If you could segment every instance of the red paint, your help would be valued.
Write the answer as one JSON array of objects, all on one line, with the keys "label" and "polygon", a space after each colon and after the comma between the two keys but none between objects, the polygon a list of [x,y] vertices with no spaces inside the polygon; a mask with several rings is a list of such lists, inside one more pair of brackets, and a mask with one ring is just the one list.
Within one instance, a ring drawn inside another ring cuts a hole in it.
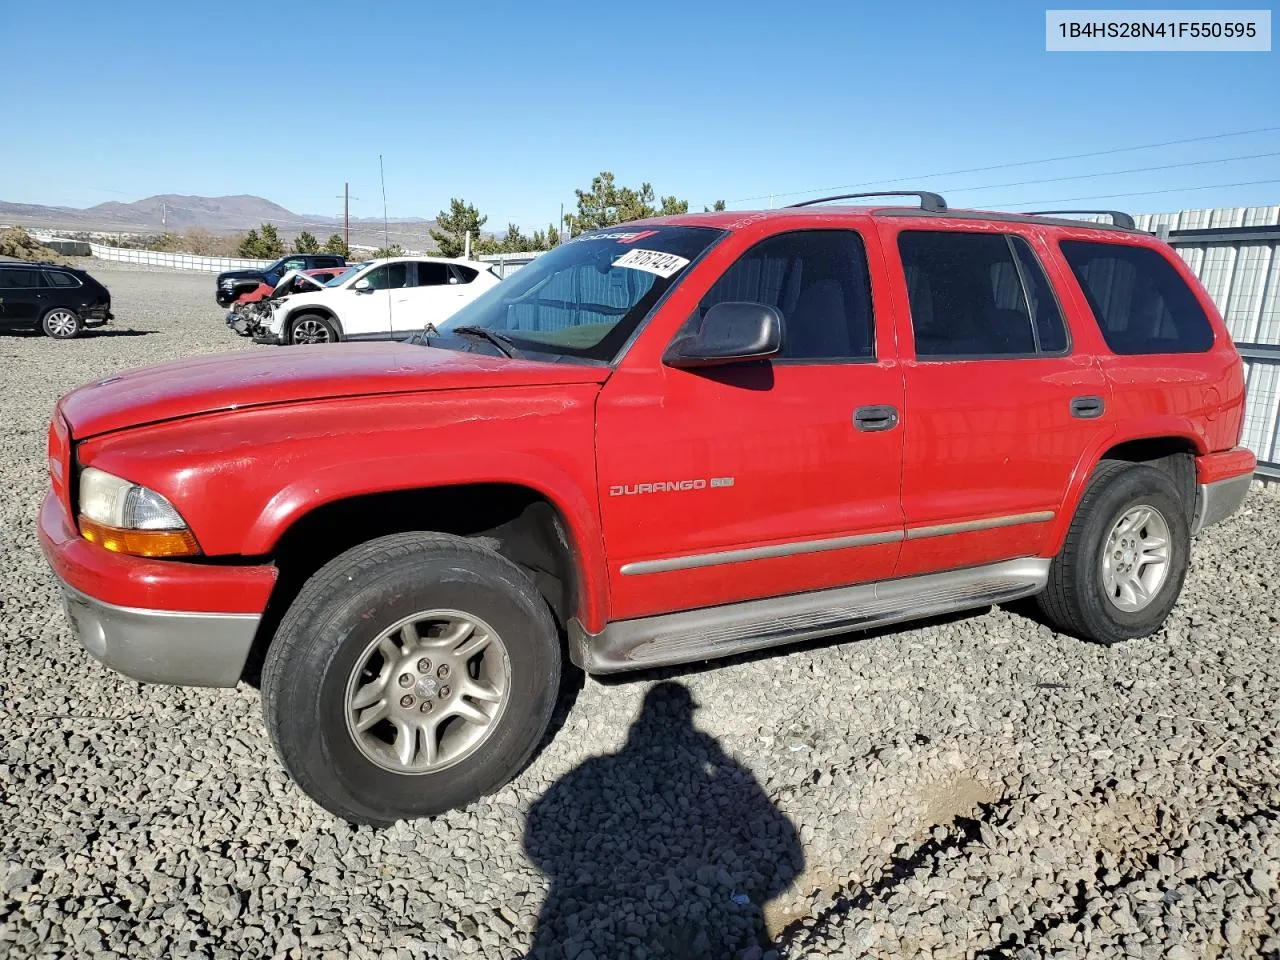
[{"label": "red paint", "polygon": [[1197,458],[1197,479],[1199,483],[1206,484],[1218,482],[1254,472],[1257,465],[1256,457],[1252,451],[1244,448],[1236,448],[1231,450],[1207,455]]},{"label": "red paint", "polygon": [[[42,512],[42,538],[56,570],[77,588],[108,601],[169,609],[262,610],[274,570],[261,564],[291,525],[320,505],[363,494],[438,485],[498,482],[523,485],[543,495],[564,515],[578,568],[581,620],[593,632],[607,621],[1057,551],[1093,465],[1115,444],[1141,438],[1178,437],[1197,450],[1201,483],[1250,472],[1253,455],[1237,450],[1245,400],[1241,363],[1212,304],[1175,254],[1154,238],[1081,227],[875,215],[868,209],[810,209],[689,215],[673,222],[718,226],[729,234],[687,272],[614,369],[498,358],[390,343],[203,357],[129,373],[71,393],[59,405],[75,441],[55,422],[49,438],[53,494]],[[816,227],[855,229],[863,236],[871,266],[878,356],[868,363],[772,363],[698,372],[666,368],[660,356],[704,293],[747,247],[772,234]],[[918,363],[895,236],[903,228],[1017,233],[1032,244],[1057,292],[1074,346],[1069,357]],[[1190,280],[1211,319],[1217,342],[1207,354],[1118,358],[1109,352],[1056,244],[1064,237],[1139,244],[1158,249]],[[114,556],[77,538],[69,526],[67,492],[73,442],[77,459],[152,487],[177,504],[208,557],[247,558],[224,566]],[[625,564],[794,542],[887,533],[903,540],[638,576],[620,572]],[[924,527],[1042,511],[1053,520],[921,538],[908,535]],[[854,409],[892,403],[902,412],[897,429],[863,434],[851,425]],[[1069,417],[1069,401],[1079,395],[1102,395],[1106,413],[1094,421]],[[686,482],[685,491],[630,493],[638,484]]]},{"label": "red paint", "polygon": [[[276,284],[260,283],[256,287],[236,298],[236,304],[244,304],[258,302],[268,298],[275,289]],[[301,271],[304,275],[315,278],[322,282],[326,281],[346,271],[349,267],[331,267]],[[310,290],[315,289],[308,286],[304,289]]]}]

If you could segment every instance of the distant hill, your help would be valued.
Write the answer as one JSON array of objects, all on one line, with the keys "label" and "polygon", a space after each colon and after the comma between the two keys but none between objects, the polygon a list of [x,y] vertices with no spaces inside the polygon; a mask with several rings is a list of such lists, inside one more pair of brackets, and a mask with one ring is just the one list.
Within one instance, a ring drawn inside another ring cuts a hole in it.
[{"label": "distant hill", "polygon": [[[130,203],[108,202],[87,208],[49,206],[0,201],[0,222],[47,228],[82,231],[156,233],[166,230],[179,232],[192,228],[201,228],[214,233],[232,233],[260,226],[264,221],[275,224],[283,236],[291,237],[306,229],[323,240],[332,233],[342,233],[343,224],[340,217],[298,214],[262,197],[247,195],[212,197],[176,195],[157,195]],[[390,241],[408,248],[422,249],[430,244],[428,230],[437,225],[434,220],[410,218],[391,218],[388,232]],[[351,222],[352,243],[381,245],[384,239],[383,222],[380,218],[353,218]]]}]

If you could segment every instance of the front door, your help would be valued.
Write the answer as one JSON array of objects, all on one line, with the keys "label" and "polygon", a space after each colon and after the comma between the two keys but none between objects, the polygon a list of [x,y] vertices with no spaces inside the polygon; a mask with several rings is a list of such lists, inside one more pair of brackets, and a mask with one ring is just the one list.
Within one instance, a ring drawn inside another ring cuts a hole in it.
[{"label": "front door", "polygon": [[771,361],[697,370],[623,367],[605,386],[597,405],[598,480],[611,590],[611,619],[618,620],[888,578],[901,548],[902,522],[899,493],[903,433],[893,413],[902,409],[903,387],[888,317],[876,322],[864,239],[851,229],[787,232],[757,242],[732,263],[702,298],[689,323],[697,323],[714,303],[752,300],[776,307],[783,316],[783,350]]},{"label": "front door", "polygon": [[389,339],[392,333],[393,299],[405,292],[409,277],[409,265],[402,261],[380,264],[360,278],[368,280],[368,287],[360,291],[351,286],[345,289],[341,304],[338,308],[344,336],[350,339]]},{"label": "front door", "polygon": [[906,395],[903,490],[906,536],[896,575],[906,576],[1042,554],[1075,469],[1085,451],[1110,424],[1109,389],[1097,361],[1088,351],[1076,351],[1044,268],[1045,252],[1036,233],[882,227],[887,259],[896,278]]}]

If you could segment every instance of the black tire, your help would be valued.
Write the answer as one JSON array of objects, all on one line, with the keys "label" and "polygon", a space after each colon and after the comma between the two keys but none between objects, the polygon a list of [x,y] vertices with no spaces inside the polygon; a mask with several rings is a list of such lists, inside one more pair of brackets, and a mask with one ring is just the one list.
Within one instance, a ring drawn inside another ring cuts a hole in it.
[{"label": "black tire", "polygon": [[[321,569],[304,586],[283,619],[265,658],[261,686],[264,716],[269,736],[282,762],[299,786],[320,805],[347,821],[376,825],[433,815],[463,805],[502,786],[522,769],[548,728],[559,691],[562,658],[560,639],[550,610],[528,575],[518,566],[472,541],[442,534],[408,533],[379,538],[347,551]],[[476,751],[440,771],[414,774],[396,773],[372,762],[356,744],[346,722],[348,678],[369,643],[383,630],[420,611],[444,608],[480,617],[498,633],[509,658],[509,692],[504,710]]]},{"label": "black tire", "polygon": [[[292,345],[298,345],[322,343],[336,343],[340,338],[337,328],[331,319],[321,314],[315,313],[304,313],[290,320],[288,332],[288,342]],[[299,339],[303,331],[308,331],[314,329],[322,330],[325,340],[305,339]]]},{"label": "black tire", "polygon": [[56,339],[73,339],[79,336],[84,330],[84,323],[81,317],[73,310],[63,307],[55,307],[45,313],[41,321],[41,328],[46,336]]},{"label": "black tire", "polygon": [[[1179,596],[1189,565],[1190,539],[1187,508],[1171,476],[1152,466],[1116,461],[1104,461],[1096,468],[1072,521],[1062,550],[1052,562],[1047,587],[1036,599],[1042,614],[1060,631],[1105,645],[1150,635],[1161,627]],[[1153,506],[1163,518],[1169,532],[1168,573],[1145,607],[1135,611],[1122,610],[1108,598],[1099,564],[1106,539],[1120,518],[1137,505]]]}]

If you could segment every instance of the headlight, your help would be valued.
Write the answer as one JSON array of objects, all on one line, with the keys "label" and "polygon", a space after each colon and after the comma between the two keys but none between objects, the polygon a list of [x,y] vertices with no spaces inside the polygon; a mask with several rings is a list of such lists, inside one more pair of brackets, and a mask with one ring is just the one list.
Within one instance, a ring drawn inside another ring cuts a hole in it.
[{"label": "headlight", "polygon": [[79,488],[79,517],[81,533],[86,539],[114,552],[150,557],[189,556],[200,553],[198,544],[181,516],[169,501],[155,491],[89,466],[81,472]]}]

